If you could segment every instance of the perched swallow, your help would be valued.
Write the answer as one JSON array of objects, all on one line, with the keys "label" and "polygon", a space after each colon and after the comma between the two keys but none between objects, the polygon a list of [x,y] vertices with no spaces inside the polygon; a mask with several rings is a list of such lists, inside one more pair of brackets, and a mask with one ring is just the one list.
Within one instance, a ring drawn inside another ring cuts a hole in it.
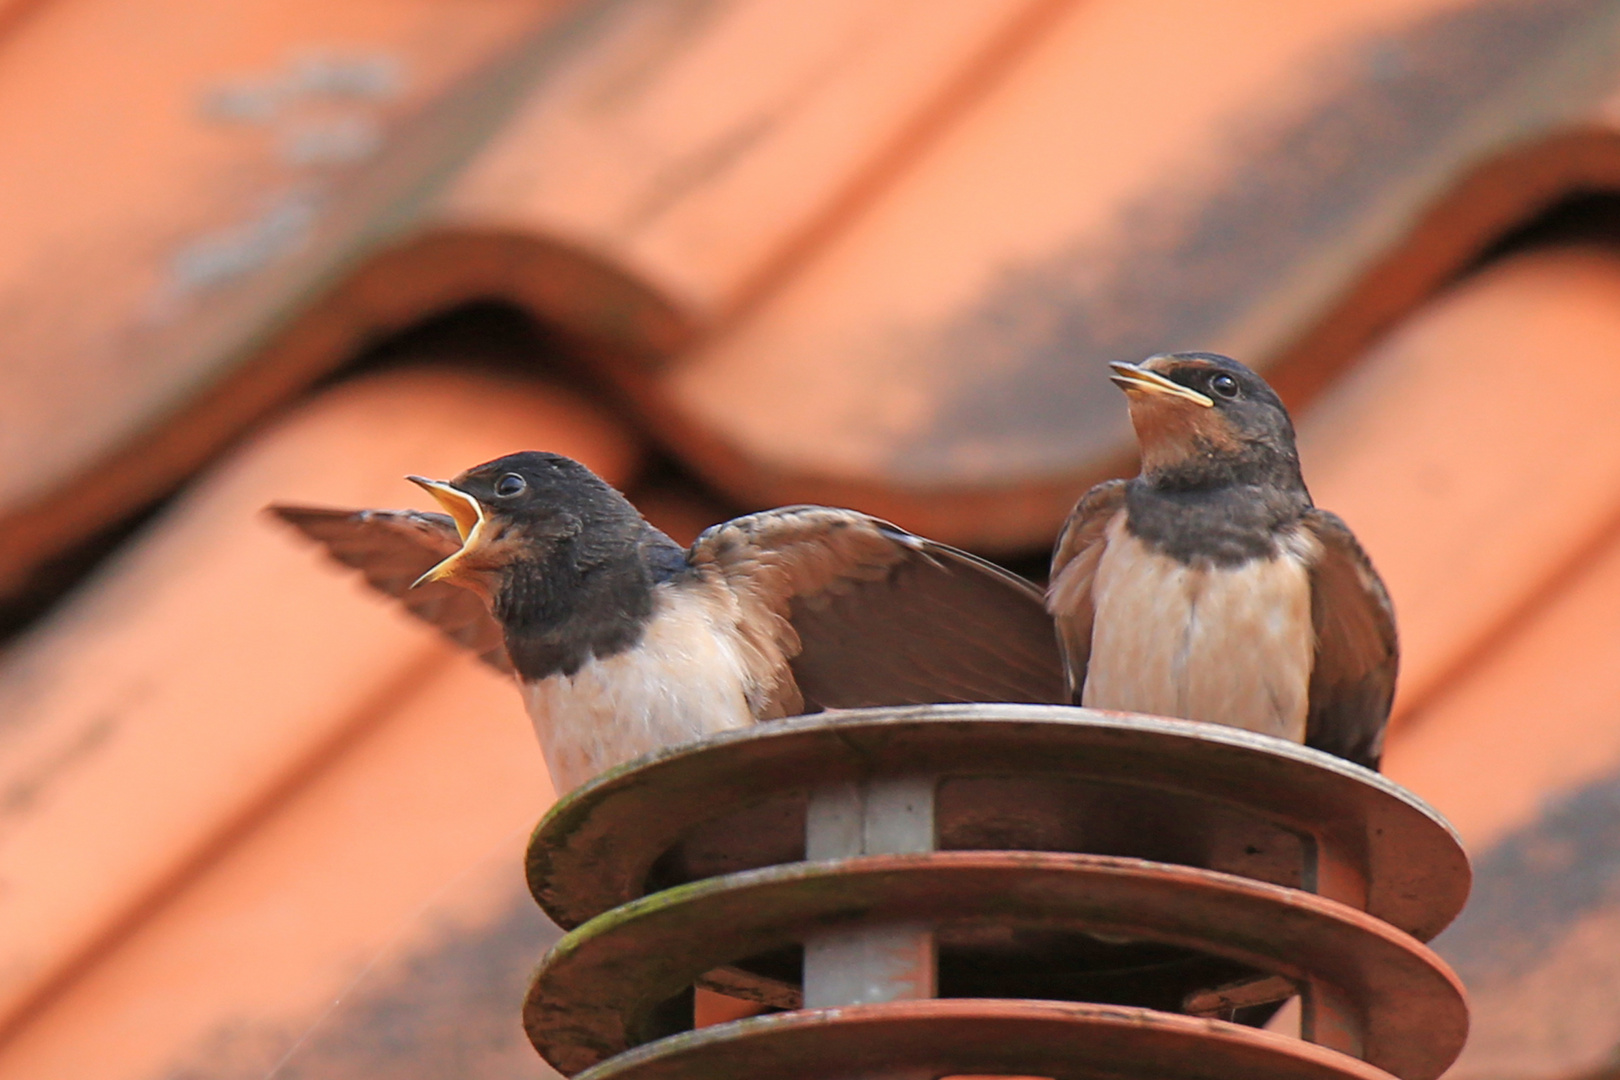
[{"label": "perched swallow", "polygon": [[1384,586],[1349,529],[1337,516],[1315,508],[1302,477],[1290,417],[1272,389],[1246,366],[1214,353],[1156,355],[1138,365],[1114,363],[1112,379],[1126,394],[1142,457],[1138,477],[1101,483],[1083,496],[1063,528],[1054,553],[1047,605],[1057,624],[1072,700],[1087,706],[1172,716],[1231,725],[1304,743],[1376,769],[1396,680],[1398,649],[1393,612]]},{"label": "perched swallow", "polygon": [[274,507],[273,512],[325,545],[331,555],[498,668],[515,672],[559,793],[640,754],[751,723],[827,708],[961,701],[1063,702],[1063,675],[1050,620],[1037,587],[983,560],[854,511],[804,505],[750,515],[710,528],[687,550],[644,520],[628,500],[576,461],[551,453],[528,452],[502,457],[444,482],[414,477],[449,513]]}]

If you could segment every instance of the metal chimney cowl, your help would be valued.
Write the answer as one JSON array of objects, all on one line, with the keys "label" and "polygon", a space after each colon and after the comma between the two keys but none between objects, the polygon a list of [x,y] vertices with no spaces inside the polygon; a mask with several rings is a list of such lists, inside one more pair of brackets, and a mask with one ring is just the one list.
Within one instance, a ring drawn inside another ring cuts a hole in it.
[{"label": "metal chimney cowl", "polygon": [[[585,1080],[927,1080],[961,1074],[1172,1080],[1436,1080],[1463,1048],[1468,1009],[1458,979],[1424,944],[1454,919],[1466,899],[1470,869],[1456,834],[1429,806],[1381,776],[1320,752],[1228,727],[1067,707],[978,704],[848,710],[759,725],[648,756],[606,774],[563,798],[537,827],[528,856],[529,883],[537,901],[568,933],[541,961],[524,1007],[524,1025],[538,1051],[561,1072]],[[690,1031],[694,985],[757,1000],[779,1011]],[[1232,1022],[1296,993],[1301,997],[1301,1039]]]}]

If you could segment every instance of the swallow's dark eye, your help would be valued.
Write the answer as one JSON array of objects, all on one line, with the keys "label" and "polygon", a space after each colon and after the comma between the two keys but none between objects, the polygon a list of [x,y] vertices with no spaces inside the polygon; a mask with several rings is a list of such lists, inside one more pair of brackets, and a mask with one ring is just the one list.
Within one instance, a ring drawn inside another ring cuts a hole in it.
[{"label": "swallow's dark eye", "polygon": [[1239,387],[1237,381],[1233,376],[1223,373],[1217,373],[1210,378],[1209,383],[1210,389],[1220,396],[1229,399],[1238,396]]},{"label": "swallow's dark eye", "polygon": [[527,482],[521,475],[514,473],[508,473],[501,476],[494,485],[494,491],[497,496],[506,498],[513,497],[523,492],[527,487]]}]

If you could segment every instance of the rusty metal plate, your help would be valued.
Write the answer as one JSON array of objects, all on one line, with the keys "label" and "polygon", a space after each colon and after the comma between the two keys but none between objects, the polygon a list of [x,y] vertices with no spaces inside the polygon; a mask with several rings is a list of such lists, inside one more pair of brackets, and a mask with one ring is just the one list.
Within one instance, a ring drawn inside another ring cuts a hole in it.
[{"label": "rusty metal plate", "polygon": [[937,842],[941,848],[1077,850],[1193,865],[1310,890],[1326,852],[1361,865],[1369,882],[1367,911],[1424,941],[1440,931],[1463,907],[1470,879],[1466,858],[1455,832],[1425,803],[1385,778],[1324,753],[1230,727],[1068,707],[994,704],[848,710],[763,724],[648,756],[605,774],[562,799],[535,829],[526,870],[535,899],[566,929],[660,887],[804,858],[804,811],[810,777],[822,785],[870,775],[938,775]]},{"label": "rusty metal plate", "polygon": [[[525,1003],[525,1025],[542,1056],[564,1071],[576,1071],[649,1039],[651,1011],[712,968],[803,941],[841,926],[921,923],[939,928],[940,979],[947,994],[954,966],[961,997],[1045,998],[1068,939],[1143,942],[1189,948],[1305,984],[1317,979],[1341,990],[1360,1017],[1365,1060],[1407,1080],[1433,1080],[1458,1056],[1467,1034],[1467,1012],[1461,985],[1434,953],[1387,924],[1329,899],[1228,875],[1131,859],[1052,853],[953,852],[898,856],[870,856],[776,867],[678,887],[602,915],[564,937],[543,962]],[[974,983],[987,975],[991,990]]]},{"label": "rusty metal plate", "polygon": [[1025,1001],[941,1000],[858,1006],[756,1017],[667,1038],[622,1055],[578,1075],[580,1080],[821,1080],[858,1074],[864,1080],[911,1079],[961,1074],[1010,1074],[1059,1080],[1383,1080],[1390,1075],[1356,1059],[1297,1040],[1230,1024],[1138,1009]]}]

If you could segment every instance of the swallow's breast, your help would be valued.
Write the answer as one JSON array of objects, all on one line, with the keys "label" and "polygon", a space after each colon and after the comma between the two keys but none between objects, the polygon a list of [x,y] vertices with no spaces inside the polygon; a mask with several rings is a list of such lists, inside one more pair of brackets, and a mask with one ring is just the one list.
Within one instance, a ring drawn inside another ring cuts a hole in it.
[{"label": "swallow's breast", "polygon": [[656,586],[654,609],[639,644],[606,658],[590,660],[571,676],[559,674],[524,685],[525,700],[559,796],[610,768],[655,750],[754,722],[745,697],[749,673],[736,629],[716,591],[706,586],[690,583],[683,587],[671,584]]},{"label": "swallow's breast", "polygon": [[1308,578],[1315,540],[1302,530],[1285,536],[1276,555],[1229,568],[1208,564],[1189,564],[1154,549],[1129,533],[1121,514],[1109,526],[1107,541],[1093,580],[1094,623],[1082,703],[1089,707],[1123,710],[1219,723],[1302,742],[1305,735],[1309,682],[1315,651]]}]

